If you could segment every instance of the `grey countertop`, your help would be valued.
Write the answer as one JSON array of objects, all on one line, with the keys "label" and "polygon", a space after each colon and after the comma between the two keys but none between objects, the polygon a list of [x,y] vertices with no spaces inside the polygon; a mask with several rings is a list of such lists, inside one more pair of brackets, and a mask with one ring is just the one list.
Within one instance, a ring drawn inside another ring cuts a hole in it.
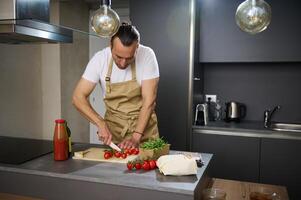
[{"label": "grey countertop", "polygon": [[236,122],[215,121],[211,121],[205,126],[193,126],[193,132],[196,133],[216,134],[225,135],[239,136],[254,137],[264,138],[287,139],[294,139],[301,140],[301,133],[295,132],[276,131],[269,129],[264,128],[263,123],[264,122],[258,121],[242,121],[238,123]]},{"label": "grey countertop", "polygon": [[[64,161],[54,161],[52,152],[51,153],[19,165],[0,164],[0,171],[5,172],[11,172],[35,175],[51,177],[53,178],[68,179],[105,184],[116,185],[150,190],[154,190],[193,195],[196,187],[205,172],[212,157],[212,154],[201,154],[204,162],[204,166],[198,168],[197,175],[191,176],[165,176],[161,174],[158,169],[156,170],[145,171],[141,170],[133,171],[128,171],[125,164],[102,162],[93,161],[75,160],[71,159]],[[86,149],[92,145],[78,144],[73,146],[75,151]],[[175,153],[173,150],[171,153]]]}]

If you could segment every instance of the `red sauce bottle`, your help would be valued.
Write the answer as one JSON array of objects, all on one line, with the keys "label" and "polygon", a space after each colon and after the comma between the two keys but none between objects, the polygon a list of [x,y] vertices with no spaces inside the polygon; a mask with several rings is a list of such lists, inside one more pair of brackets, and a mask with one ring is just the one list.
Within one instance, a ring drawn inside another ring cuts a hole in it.
[{"label": "red sauce bottle", "polygon": [[64,119],[58,119],[56,120],[55,121],[55,127],[53,140],[54,150],[54,160],[60,161],[61,160],[67,160],[68,158],[68,154],[69,150],[68,148],[69,144],[68,140],[69,140],[66,127],[66,123]]}]

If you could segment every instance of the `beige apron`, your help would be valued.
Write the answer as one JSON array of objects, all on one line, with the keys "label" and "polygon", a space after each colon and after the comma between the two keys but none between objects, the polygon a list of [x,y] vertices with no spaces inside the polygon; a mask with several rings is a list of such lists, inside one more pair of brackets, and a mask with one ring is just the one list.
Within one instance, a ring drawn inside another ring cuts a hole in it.
[{"label": "beige apron", "polygon": [[[138,116],[142,106],[142,100],[141,87],[138,83],[136,79],[136,73],[135,60],[132,65],[131,63],[132,80],[116,83],[111,83],[111,77],[113,64],[113,60],[111,57],[107,73],[105,80],[106,82],[106,94],[104,100],[106,107],[106,112],[104,118],[112,135],[112,141],[115,143],[119,143],[126,138],[130,138],[135,130],[138,120]],[[157,115],[153,112],[145,129],[144,134],[141,139],[141,143],[150,138],[158,138],[159,134],[157,124]]]}]

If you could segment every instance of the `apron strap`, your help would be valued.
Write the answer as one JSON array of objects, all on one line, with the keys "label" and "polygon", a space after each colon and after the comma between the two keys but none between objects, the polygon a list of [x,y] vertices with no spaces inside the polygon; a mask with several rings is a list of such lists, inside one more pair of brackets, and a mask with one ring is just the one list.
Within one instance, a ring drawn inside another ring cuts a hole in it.
[{"label": "apron strap", "polygon": [[106,93],[110,93],[111,92],[110,81],[112,72],[113,60],[111,56],[109,63],[108,70],[105,78],[106,86]]},{"label": "apron strap", "polygon": [[131,68],[132,80],[136,80],[136,70],[135,59],[131,65]]},{"label": "apron strap", "polygon": [[[110,83],[113,65],[113,60],[111,56],[109,63],[109,65],[107,73],[105,78],[106,86],[106,92],[108,93],[112,92],[111,91]],[[131,68],[132,80],[136,80],[136,70],[135,59],[131,65]]]}]

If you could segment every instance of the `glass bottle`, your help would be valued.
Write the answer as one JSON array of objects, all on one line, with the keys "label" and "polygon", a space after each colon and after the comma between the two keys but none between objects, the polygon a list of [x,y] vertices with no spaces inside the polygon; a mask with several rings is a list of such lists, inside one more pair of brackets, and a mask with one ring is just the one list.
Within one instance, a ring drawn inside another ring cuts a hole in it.
[{"label": "glass bottle", "polygon": [[63,119],[59,119],[55,120],[55,127],[53,139],[54,151],[54,160],[60,161],[58,160],[66,160],[68,159],[69,147],[68,149],[69,143],[69,139],[66,126],[66,121]]},{"label": "glass bottle", "polygon": [[68,137],[68,157],[70,157],[72,152],[72,146],[71,135],[71,131],[67,124],[67,123],[66,121],[66,126]]},{"label": "glass bottle", "polygon": [[221,101],[217,99],[216,101],[215,110],[215,120],[218,121],[222,120],[222,107],[220,102]]}]

